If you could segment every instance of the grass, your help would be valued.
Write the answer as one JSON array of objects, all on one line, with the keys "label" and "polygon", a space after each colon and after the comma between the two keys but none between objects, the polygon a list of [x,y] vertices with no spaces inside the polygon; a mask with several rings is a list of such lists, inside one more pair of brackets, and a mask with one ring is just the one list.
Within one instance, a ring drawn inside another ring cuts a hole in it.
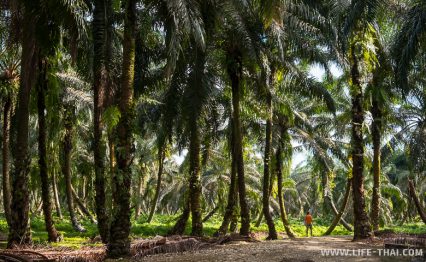
[{"label": "grass", "polygon": [[[97,230],[97,226],[88,220],[84,220],[80,221],[87,231],[82,233],[75,231],[72,227],[70,220],[66,218],[59,220],[57,217],[54,224],[63,237],[63,241],[59,243],[51,243],[52,246],[68,247],[77,249],[83,246],[96,246],[100,245],[99,243],[93,244],[90,240],[98,235]],[[131,237],[135,238],[146,238],[158,235],[166,235],[168,231],[175,223],[177,216],[156,215],[150,224],[145,223],[146,217],[142,216],[136,221],[132,221]],[[36,217],[31,220],[31,226],[33,239],[36,244],[47,244],[47,234],[44,227],[44,221],[42,217]],[[391,229],[399,233],[415,233],[419,234],[426,233],[426,228],[421,222],[406,224],[402,226],[394,225],[385,226],[383,229]],[[221,223],[221,216],[213,216],[210,220],[204,223],[204,232],[206,236],[212,236]],[[329,222],[318,219],[314,221],[313,232],[313,236],[321,236],[328,228]],[[301,220],[290,219],[293,231],[300,237],[305,237],[305,227]],[[331,235],[351,235],[352,233],[348,231],[342,226],[338,225]],[[7,236],[8,229],[7,224],[4,218],[0,216],[0,234]],[[252,223],[252,232],[257,233],[268,232],[267,225],[263,223],[260,227],[256,227]],[[285,232],[284,228],[280,220],[275,220],[276,230],[279,232]],[[184,234],[190,234],[190,228],[191,222],[189,221]]]},{"label": "grass", "polygon": [[390,226],[386,226],[382,229],[388,229],[392,230],[397,233],[419,234],[426,234],[426,228],[423,222],[419,222],[415,223],[408,223],[401,226],[401,225]]}]

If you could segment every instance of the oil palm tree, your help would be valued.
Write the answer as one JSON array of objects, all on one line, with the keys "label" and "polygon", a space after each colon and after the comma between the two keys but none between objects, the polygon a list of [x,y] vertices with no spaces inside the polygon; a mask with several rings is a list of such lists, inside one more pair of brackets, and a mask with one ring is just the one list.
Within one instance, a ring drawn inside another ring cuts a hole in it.
[{"label": "oil palm tree", "polygon": [[84,21],[82,14],[85,4],[81,1],[50,1],[42,4],[41,1],[29,1],[21,0],[18,4],[22,10],[22,18],[23,23],[22,36],[22,49],[21,62],[20,85],[16,113],[17,118],[16,135],[17,139],[13,147],[15,150],[14,154],[15,168],[12,175],[12,201],[11,224],[9,230],[8,247],[16,245],[31,243],[31,234],[29,230],[28,216],[29,208],[28,177],[28,131],[30,91],[36,83],[38,70],[38,63],[41,54],[40,50],[44,48],[48,50],[51,45],[50,40],[54,40],[58,35],[60,25],[67,25],[69,29],[83,29]]},{"label": "oil palm tree", "polygon": [[102,139],[103,125],[102,120],[102,115],[106,107],[106,98],[108,90],[108,84],[111,79],[109,76],[109,53],[112,43],[110,38],[112,9],[112,1],[108,1],[98,0],[94,2],[92,29],[93,43],[93,71],[94,111],[94,141],[93,145],[95,168],[96,211],[98,223],[98,229],[103,242],[107,243],[109,236],[109,219],[107,215],[106,203],[105,166],[105,161],[106,147]]},{"label": "oil palm tree", "polygon": [[370,110],[372,119],[371,126],[371,134],[373,149],[373,174],[374,182],[371,209],[370,217],[373,229],[375,231],[379,230],[380,196],[381,158],[381,151],[383,136],[385,131],[384,127],[388,125],[386,122],[390,120],[390,108],[392,96],[393,96],[391,88],[393,83],[392,78],[392,69],[389,57],[385,49],[385,44],[381,39],[380,35],[377,34],[375,44],[377,48],[377,54],[379,65],[375,68],[372,79],[366,90],[367,102],[370,97],[371,105]]},{"label": "oil palm tree", "polygon": [[2,103],[1,105],[3,109],[2,130],[2,173],[3,202],[6,220],[10,225],[10,216],[11,212],[10,208],[11,200],[10,173],[9,171],[10,167],[10,127],[14,104],[16,98],[16,94],[19,81],[19,72],[20,61],[19,57],[21,52],[19,47],[9,44],[10,38],[10,33],[8,29],[11,22],[4,18],[4,14],[1,12],[0,37],[0,45],[2,48],[0,51],[0,96]]},{"label": "oil palm tree", "polygon": [[366,238],[372,236],[371,225],[365,209],[364,178],[364,147],[363,136],[364,110],[363,106],[365,79],[374,67],[376,58],[375,50],[368,47],[374,46],[372,42],[375,29],[373,26],[381,9],[382,1],[371,0],[367,1],[352,1],[349,3],[343,1],[339,3],[346,14],[340,19],[343,30],[342,41],[343,50],[346,50],[349,63],[347,67],[350,74],[350,83],[349,88],[352,99],[352,150],[351,154],[352,160],[352,185],[354,209],[354,240]]},{"label": "oil palm tree", "polygon": [[125,256],[130,254],[130,241],[129,237],[130,231],[130,191],[128,190],[131,186],[131,168],[134,151],[132,146],[133,142],[132,134],[133,130],[134,102],[133,90],[134,80],[135,50],[136,18],[136,0],[128,0],[124,2],[124,24],[123,47],[122,76],[121,74],[120,98],[118,106],[121,116],[116,128],[117,136],[116,151],[117,169],[113,176],[112,184],[113,186],[113,196],[114,206],[113,215],[110,227],[110,237],[107,249],[108,256],[114,258]]},{"label": "oil palm tree", "polygon": [[39,68],[40,72],[38,76],[37,85],[37,101],[38,123],[38,134],[39,166],[42,194],[42,201],[46,230],[48,233],[48,242],[57,242],[60,238],[60,236],[54,225],[52,214],[52,207],[50,191],[50,183],[48,173],[47,150],[47,139],[46,118],[45,114],[46,108],[46,101],[45,103],[46,96],[45,92],[49,87],[48,76],[50,69],[48,59],[41,59],[39,62]]},{"label": "oil palm tree", "polygon": [[[71,222],[74,229],[79,232],[84,232],[87,230],[79,223],[75,209],[75,203],[77,199],[75,196],[72,182],[73,178],[73,165],[76,161],[74,155],[78,131],[75,127],[79,116],[84,115],[88,115],[87,113],[91,108],[93,102],[88,91],[88,83],[83,80],[80,76],[70,69],[66,69],[69,65],[70,61],[61,61],[62,67],[60,71],[53,76],[58,80],[59,86],[50,87],[50,100],[56,102],[47,110],[51,115],[49,123],[51,124],[57,121],[58,124],[61,128],[57,130],[53,128],[50,129],[50,135],[59,140],[62,154],[61,155],[60,168],[64,179],[65,185],[66,201]],[[52,114],[59,111],[63,114],[57,115]],[[59,89],[59,92],[52,91],[54,88]],[[83,152],[81,147],[78,151]]]}]

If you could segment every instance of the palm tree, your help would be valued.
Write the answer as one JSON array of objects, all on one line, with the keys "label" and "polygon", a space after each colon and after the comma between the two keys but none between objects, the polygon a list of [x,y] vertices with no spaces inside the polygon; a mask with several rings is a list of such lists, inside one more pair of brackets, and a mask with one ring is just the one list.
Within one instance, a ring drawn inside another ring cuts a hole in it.
[{"label": "palm tree", "polygon": [[[425,26],[426,16],[426,4],[422,1],[417,0],[410,2],[412,4],[409,9],[403,16],[403,24],[395,38],[395,42],[392,48],[395,62],[395,74],[398,87],[406,93],[407,93],[411,90],[416,90],[416,86],[410,84],[410,73],[418,74],[416,67],[422,64],[420,57],[423,57],[425,52],[424,45],[421,41],[425,34],[426,30]],[[422,146],[423,139],[417,137],[418,141],[412,139],[408,145],[411,152],[417,152]],[[409,193],[413,198],[418,209],[421,208],[418,200],[415,193],[414,185],[409,182]],[[420,157],[415,156],[415,153],[411,153],[410,156],[412,162],[418,164],[422,162]],[[413,132],[415,137],[419,134],[418,131],[423,129],[422,124],[420,124],[415,132]],[[417,94],[418,91],[414,91],[415,97],[423,97],[420,92],[420,95]],[[422,213],[419,209],[419,213],[424,222],[424,212]],[[417,79],[416,77],[412,77],[413,80]]]},{"label": "palm tree", "polygon": [[366,91],[366,94],[371,96],[371,105],[370,110],[372,118],[371,128],[371,132],[373,148],[373,174],[374,182],[370,217],[374,232],[375,231],[379,230],[380,197],[381,158],[381,151],[384,129],[386,122],[389,118],[389,113],[390,99],[392,95],[390,88],[394,82],[392,80],[391,82],[392,70],[389,57],[384,48],[385,44],[380,41],[381,38],[376,29],[377,34],[375,43],[377,50],[379,64],[373,74],[373,78]]},{"label": "palm tree", "polygon": [[[12,177],[12,183],[11,224],[9,228],[8,248],[17,245],[26,245],[32,242],[28,215],[29,211],[28,173],[29,169],[28,143],[29,127],[29,105],[31,89],[35,86],[39,69],[39,62],[42,57],[41,49],[49,50],[56,42],[59,32],[60,25],[67,25],[68,29],[81,30],[84,25],[82,14],[85,6],[84,2],[79,0],[69,1],[49,1],[45,3],[38,1],[33,1],[21,0],[18,5],[22,8],[22,21],[23,26],[22,33],[22,47],[21,62],[20,85],[16,113],[16,140],[13,146],[14,150],[14,164],[15,168]],[[52,40],[46,42],[46,39]]]},{"label": "palm tree", "polygon": [[[59,80],[60,86],[55,88],[61,88],[63,92],[52,92],[54,95],[59,93],[60,97],[56,98],[58,104],[54,106],[62,112],[60,119],[51,121],[61,121],[62,127],[60,134],[62,158],[60,162],[61,169],[65,182],[66,199],[71,222],[74,229],[79,232],[85,232],[86,230],[79,222],[75,210],[75,202],[79,203],[80,202],[75,195],[75,191],[72,184],[72,173],[74,160],[73,155],[75,144],[77,131],[75,127],[78,119],[78,114],[86,114],[89,109],[92,102],[87,91],[89,85],[77,74],[71,70],[64,71],[70,61],[63,61],[65,65],[55,76]],[[78,148],[81,153],[83,148]],[[52,128],[52,134],[56,131]],[[57,117],[56,115],[52,117]]]},{"label": "palm tree", "polygon": [[10,24],[2,21],[0,32],[1,32],[0,38],[1,43],[0,44],[3,48],[0,51],[0,95],[2,102],[3,111],[2,140],[2,173],[3,203],[6,220],[10,225],[10,216],[11,212],[10,208],[11,200],[11,190],[10,175],[9,171],[10,167],[10,158],[9,154],[10,150],[10,127],[13,110],[19,78],[19,61],[20,48],[15,46],[9,46],[7,42],[9,36],[9,32],[6,28]]},{"label": "palm tree", "polygon": [[[235,211],[236,202],[237,198],[237,171],[236,160],[232,155],[230,175],[230,182],[228,195],[227,199],[227,203],[224,214],[221,226],[220,226],[215,235],[225,235],[228,231],[229,226],[231,222],[232,217]],[[233,121],[231,116],[230,119],[229,127],[230,131],[230,137],[229,141],[231,154],[233,151],[234,144],[233,127]]]},{"label": "palm tree", "polygon": [[157,182],[154,199],[153,200],[151,206],[150,212],[148,216],[147,223],[151,222],[155,212],[157,206],[158,198],[160,193],[161,185],[163,170],[165,156],[165,152],[166,150],[164,147],[163,142],[159,142],[158,151],[158,167],[157,178]]},{"label": "palm tree", "polygon": [[344,195],[341,207],[340,208],[337,215],[334,218],[331,224],[327,230],[324,234],[325,235],[330,235],[333,231],[339,222],[340,221],[341,221],[343,214],[346,208],[347,203],[349,198],[351,187],[352,182],[351,179],[348,178],[348,179]]},{"label": "palm tree", "polygon": [[[423,133],[425,128],[424,122],[425,102],[425,93],[423,83],[422,58],[426,54],[422,54],[420,59],[416,62],[417,66],[410,73],[408,79],[406,96],[407,95],[406,101],[402,101],[401,106],[397,109],[395,114],[401,123],[401,130],[394,135],[389,143],[391,145],[390,150],[402,146],[406,154],[408,168],[407,175],[398,179],[398,187],[403,189],[408,188],[407,192],[411,199],[412,197],[415,203],[421,203],[421,198],[416,200],[415,188],[411,189],[410,187],[416,184],[421,185],[423,170],[425,166],[425,161],[423,156],[423,152],[425,147],[425,142]],[[387,147],[385,147],[384,155],[389,158],[391,156]],[[410,185],[410,180],[413,180],[412,185]],[[416,205],[416,207],[421,207],[421,204],[420,205]]]},{"label": "palm tree", "polygon": [[409,187],[409,193],[411,197],[412,197],[420,217],[425,224],[426,224],[426,214],[422,205],[416,193],[414,184],[412,180],[410,180],[408,181]]},{"label": "palm tree", "polygon": [[28,2],[24,2],[24,8],[23,15],[24,19],[22,45],[20,84],[18,95],[18,99],[16,111],[17,123],[15,130],[17,139],[13,146],[14,150],[14,160],[15,168],[12,174],[12,190],[11,213],[8,242],[8,247],[12,247],[16,245],[25,244],[30,244],[32,241],[28,223],[29,219],[28,215],[29,211],[28,173],[28,137],[29,107],[30,91],[35,84],[38,52],[38,46],[36,39],[36,16],[33,15],[31,8]]},{"label": "palm tree", "polygon": [[39,61],[39,68],[40,72],[37,84],[37,92],[38,126],[38,137],[39,169],[41,182],[43,211],[45,220],[46,231],[48,232],[48,242],[57,242],[59,239],[59,234],[54,225],[52,215],[52,207],[50,191],[50,184],[48,174],[47,151],[46,142],[47,138],[46,119],[45,113],[46,109],[45,96],[46,98],[45,92],[48,87],[48,83],[49,65],[47,59],[43,59]]},{"label": "palm tree", "polygon": [[70,217],[72,225],[75,230],[79,232],[85,232],[86,230],[78,221],[75,212],[73,192],[72,183],[72,176],[71,172],[72,166],[72,161],[73,143],[75,131],[74,127],[75,123],[75,108],[72,102],[65,102],[64,109],[63,123],[64,129],[64,133],[62,143],[62,150],[63,154],[62,165],[62,172],[65,180],[66,192],[67,204]]},{"label": "palm tree", "polygon": [[[368,1],[352,1],[347,7],[342,9],[347,14],[343,19],[343,31],[344,37],[343,46],[348,46],[347,54],[349,62],[348,69],[350,73],[350,83],[349,88],[352,99],[352,150],[351,154],[352,160],[352,185],[354,209],[354,240],[369,238],[372,234],[370,221],[365,209],[364,178],[364,139],[363,135],[364,113],[363,102],[364,104],[364,94],[363,69],[374,67],[376,55],[374,50],[370,49],[364,44],[373,42],[373,37],[375,30],[372,25],[377,17],[380,5],[384,3],[374,0]],[[365,53],[370,54],[369,59],[365,59]]]},{"label": "palm tree", "polygon": [[111,222],[110,231],[110,238],[108,244],[107,252],[109,257],[114,258],[125,256],[130,254],[130,242],[129,238],[130,230],[130,193],[129,189],[131,186],[131,167],[133,159],[132,137],[133,127],[134,106],[133,97],[135,50],[136,16],[136,4],[137,0],[126,0],[124,4],[125,15],[124,20],[123,54],[120,97],[118,106],[121,116],[117,128],[117,141],[116,148],[117,170],[114,174],[113,181],[113,185],[114,215]]},{"label": "palm tree", "polygon": [[243,62],[244,58],[250,58],[253,60],[257,59],[256,55],[258,50],[254,47],[258,42],[258,35],[251,34],[250,29],[250,16],[251,12],[250,7],[245,3],[238,1],[228,1],[224,7],[224,17],[229,18],[224,21],[225,44],[223,45],[225,56],[226,72],[231,84],[232,104],[232,157],[236,167],[237,177],[238,198],[239,200],[241,221],[240,234],[246,236],[250,234],[250,212],[247,201],[243,151],[243,137],[240,114],[241,109],[240,106],[241,95],[243,88],[243,81],[244,77],[243,72]]},{"label": "palm tree", "polygon": [[[275,159],[276,163],[277,183],[278,189],[278,198],[279,202],[280,212],[281,219],[287,234],[290,238],[294,238],[295,234],[292,230],[290,226],[285,208],[283,193],[283,163],[289,163],[288,159],[291,153],[286,152],[286,149],[291,149],[290,138],[288,134],[288,130],[287,121],[283,120],[280,125],[280,132],[279,137],[278,146],[276,150],[276,155]],[[287,164],[287,171],[289,167]]]},{"label": "palm tree", "polygon": [[95,166],[96,213],[98,221],[98,229],[103,242],[107,244],[109,237],[109,220],[106,209],[105,174],[105,157],[106,149],[102,137],[103,128],[102,115],[105,109],[105,101],[107,89],[108,77],[108,46],[111,45],[111,39],[108,39],[109,31],[112,1],[96,0],[94,4],[92,28],[93,32],[93,74],[94,84],[93,82],[94,100],[94,141],[93,146]]},{"label": "palm tree", "polygon": [[8,97],[3,107],[3,128],[2,137],[3,135],[2,144],[2,168],[3,172],[2,177],[3,201],[5,216],[9,226],[10,223],[10,216],[11,212],[10,208],[11,198],[10,177],[9,172],[9,161],[10,139],[10,121],[12,109],[12,98]]},{"label": "palm tree", "polygon": [[[156,10],[157,14],[165,25],[166,32],[167,62],[164,72],[168,78],[172,76],[165,98],[173,100],[166,103],[162,110],[162,125],[169,133],[159,135],[159,163],[163,162],[162,152],[167,144],[166,137],[172,137],[173,126],[177,124],[175,117],[181,118],[180,124],[185,123],[186,127],[185,135],[189,136],[190,167],[189,192],[188,199],[192,204],[185,204],[183,213],[172,232],[178,233],[184,230],[190,212],[192,216],[192,235],[202,235],[201,187],[200,182],[201,167],[200,158],[201,138],[200,127],[201,115],[204,105],[204,98],[210,97],[204,93],[206,85],[205,78],[206,58],[204,29],[202,20],[208,15],[212,15],[212,9],[208,10],[211,4],[210,0],[204,2],[181,0],[150,2]],[[155,209],[161,181],[161,170],[158,170],[157,189],[150,213],[149,220],[151,219]],[[188,53],[193,51],[188,62],[181,58],[181,50]],[[181,89],[180,82],[175,82],[176,77],[187,83],[187,88]],[[172,99],[177,96],[185,100],[182,107],[179,102]],[[177,115],[176,106],[180,107],[182,116]],[[182,71],[185,67],[191,70],[189,75]],[[202,9],[209,12],[201,13]]]},{"label": "palm tree", "polygon": [[235,40],[230,39],[226,51],[228,61],[227,72],[231,81],[232,93],[232,103],[233,133],[234,143],[232,155],[235,159],[238,178],[238,186],[241,222],[240,234],[246,236],[250,234],[250,214],[246,198],[243,152],[241,123],[240,116],[240,97],[243,73],[242,53]]}]

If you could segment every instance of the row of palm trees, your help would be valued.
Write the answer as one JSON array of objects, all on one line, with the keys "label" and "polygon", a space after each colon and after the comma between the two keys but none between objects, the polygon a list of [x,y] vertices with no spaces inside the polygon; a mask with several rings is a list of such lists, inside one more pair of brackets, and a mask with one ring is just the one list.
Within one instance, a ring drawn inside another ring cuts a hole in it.
[{"label": "row of palm trees", "polygon": [[[407,1],[406,5],[376,0],[330,1],[308,1],[170,0],[166,1],[108,0],[81,1],[20,0],[5,2],[2,11],[2,60],[7,64],[2,75],[3,120],[3,202],[9,226],[8,247],[31,243],[29,220],[30,206],[31,134],[31,100],[36,97],[37,111],[38,179],[40,179],[43,211],[49,241],[58,241],[60,237],[53,222],[49,154],[48,147],[57,120],[63,124],[60,136],[61,168],[65,181],[68,210],[75,229],[82,230],[73,211],[74,201],[83,206],[72,185],[73,156],[78,115],[86,115],[85,123],[90,122],[86,145],[79,145],[87,151],[89,181],[94,176],[94,201],[86,202],[94,207],[99,233],[110,257],[120,257],[130,254],[131,203],[140,212],[140,199],[132,200],[133,195],[143,191],[143,174],[136,179],[136,174],[147,170],[146,162],[157,162],[157,186],[150,206],[148,222],[152,219],[158,206],[165,162],[175,148],[189,150],[183,165],[187,183],[179,201],[183,211],[171,233],[182,234],[191,215],[191,235],[203,235],[203,180],[205,172],[212,164],[212,152],[219,148],[229,154],[229,185],[223,215],[223,223],[216,234],[225,234],[240,221],[240,235],[249,235],[253,214],[257,214],[259,223],[265,218],[269,232],[268,239],[277,239],[271,206],[276,178],[278,189],[278,204],[279,214],[289,236],[293,236],[283,198],[283,184],[290,174],[292,151],[291,142],[296,140],[315,155],[315,160],[320,168],[325,200],[330,192],[328,177],[340,165],[351,171],[340,210],[335,210],[334,226],[341,220],[352,187],[353,204],[354,240],[370,237],[379,227],[381,207],[381,157],[386,121],[391,118],[396,91],[401,88],[409,99],[423,93],[421,59],[424,54],[422,39],[426,7],[422,1]],[[247,163],[249,143],[261,145],[254,152],[263,151],[262,208],[258,214],[251,209],[251,196],[253,179]],[[373,152],[373,189],[371,203],[371,215],[367,213],[364,184],[366,169],[365,103],[371,115],[371,133]],[[408,146],[416,175],[422,171],[416,168],[423,162],[416,154],[422,148],[420,142],[423,125],[419,125]],[[327,77],[321,83],[309,76],[309,67],[317,63],[325,69]],[[88,107],[94,114],[79,113],[78,106],[83,100],[81,94],[91,92]],[[12,126],[13,169],[9,167],[9,122]],[[330,72],[330,64],[337,64],[344,74],[337,80]],[[60,212],[56,181],[52,181],[55,205]],[[401,9],[401,15],[391,16],[385,5]],[[154,154],[145,147],[152,138],[156,140]],[[407,134],[395,134],[395,143],[409,139]],[[73,70],[77,72],[81,80],[68,77]],[[351,127],[350,142],[346,141],[347,127]],[[150,154],[157,156],[147,161],[142,160]],[[13,90],[20,81],[15,100]],[[137,193],[129,191],[137,183]],[[63,81],[64,75],[73,81]],[[394,27],[392,22],[402,20]],[[333,196],[329,204],[334,207]]]}]

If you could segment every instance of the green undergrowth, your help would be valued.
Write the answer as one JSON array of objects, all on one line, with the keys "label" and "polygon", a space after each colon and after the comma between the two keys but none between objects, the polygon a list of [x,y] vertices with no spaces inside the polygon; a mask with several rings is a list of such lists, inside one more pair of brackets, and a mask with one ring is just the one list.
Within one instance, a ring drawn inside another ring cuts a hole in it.
[{"label": "green undergrowth", "polygon": [[426,234],[426,227],[424,223],[422,222],[418,222],[416,223],[408,223],[401,226],[401,225],[390,226],[386,226],[382,229],[386,229],[394,231],[396,233],[418,234]]},{"label": "green undergrowth", "polygon": [[[57,229],[61,234],[63,238],[62,242],[49,244],[53,246],[69,247],[77,249],[83,246],[97,246],[102,245],[98,242],[93,240],[98,234],[96,225],[87,220],[79,220],[87,232],[78,232],[74,230],[69,219],[65,218],[61,220],[55,217],[55,225]],[[151,223],[146,223],[146,217],[142,216],[137,220],[132,222],[131,234],[132,238],[147,238],[159,235],[164,236],[173,226],[178,216],[156,215]],[[36,217],[31,219],[31,227],[33,239],[36,244],[47,244],[47,234],[44,227],[44,221],[42,217]],[[398,233],[412,233],[421,234],[426,233],[426,228],[421,222],[416,223],[412,223],[401,226],[387,226],[382,229],[390,229]],[[205,236],[212,236],[217,229],[221,224],[222,217],[218,216],[214,216],[203,224],[204,232]],[[324,232],[328,229],[329,223],[319,219],[314,221],[313,232],[313,236],[322,236]],[[305,237],[305,227],[302,220],[290,219],[291,227],[298,237]],[[266,224],[262,223],[260,227],[255,227],[253,223],[251,228],[252,232],[257,234],[261,237],[265,237],[268,230]],[[8,232],[7,224],[4,217],[0,216],[0,234],[2,235],[3,245]],[[348,231],[342,226],[338,225],[331,235],[351,235],[352,233]],[[284,234],[285,230],[280,220],[276,219],[275,223],[277,232]],[[191,222],[189,219],[186,229],[184,233],[189,235],[191,230]]]}]

